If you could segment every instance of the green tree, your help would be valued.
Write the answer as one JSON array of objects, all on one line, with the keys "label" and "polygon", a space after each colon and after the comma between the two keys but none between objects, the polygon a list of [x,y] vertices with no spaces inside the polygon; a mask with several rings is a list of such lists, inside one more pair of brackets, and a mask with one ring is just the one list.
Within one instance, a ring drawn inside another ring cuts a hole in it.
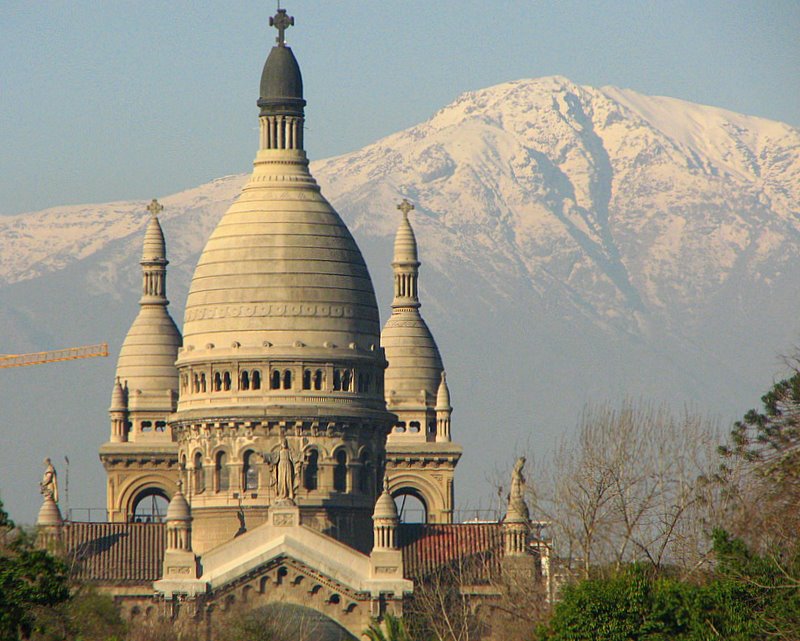
[{"label": "green tree", "polygon": [[384,618],[385,631],[376,620],[363,633],[369,641],[412,641],[407,631],[403,620],[390,614],[386,614]]},{"label": "green tree", "polygon": [[800,478],[800,371],[796,370],[792,376],[778,382],[762,397],[763,410],[750,409],[741,420],[736,422],[731,433],[731,443],[722,447],[720,452],[727,457],[737,457],[746,461],[758,464],[755,469],[783,485],[792,485],[797,489]]},{"label": "green tree", "polygon": [[37,615],[44,609],[50,608],[68,600],[70,595],[67,569],[64,563],[44,551],[35,548],[29,538],[13,524],[0,501],[0,613],[0,641],[15,641],[29,638],[36,627]]}]

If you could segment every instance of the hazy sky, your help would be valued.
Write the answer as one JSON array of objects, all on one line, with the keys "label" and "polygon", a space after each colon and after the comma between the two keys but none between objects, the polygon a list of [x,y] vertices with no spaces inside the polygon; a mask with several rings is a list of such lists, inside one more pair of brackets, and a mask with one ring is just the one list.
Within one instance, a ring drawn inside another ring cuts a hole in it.
[{"label": "hazy sky", "polygon": [[[297,23],[286,35],[302,66],[308,103],[306,142],[312,159],[344,153],[423,120],[463,92],[514,79],[560,74],[582,84],[623,86],[643,93],[672,96],[800,125],[800,4],[797,0],[612,2],[444,0],[378,1],[285,0]],[[11,214],[61,204],[161,197],[223,175],[248,171],[257,143],[257,96],[261,68],[276,35],[267,22],[275,7],[272,2],[131,1],[125,2],[39,2],[2,0],[0,14],[0,213]]]}]

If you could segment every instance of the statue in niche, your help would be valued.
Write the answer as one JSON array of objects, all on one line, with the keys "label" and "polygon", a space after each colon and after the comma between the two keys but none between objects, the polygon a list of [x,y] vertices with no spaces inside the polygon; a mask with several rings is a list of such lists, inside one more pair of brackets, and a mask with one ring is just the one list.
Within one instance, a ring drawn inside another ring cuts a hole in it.
[{"label": "statue in niche", "polygon": [[276,473],[276,496],[279,502],[294,504],[296,485],[296,473],[294,456],[289,448],[286,438],[283,438],[277,456],[277,460],[275,465]]},{"label": "statue in niche", "polygon": [[57,473],[49,457],[44,460],[45,469],[40,486],[40,492],[46,499],[49,498],[58,503],[58,494]]}]

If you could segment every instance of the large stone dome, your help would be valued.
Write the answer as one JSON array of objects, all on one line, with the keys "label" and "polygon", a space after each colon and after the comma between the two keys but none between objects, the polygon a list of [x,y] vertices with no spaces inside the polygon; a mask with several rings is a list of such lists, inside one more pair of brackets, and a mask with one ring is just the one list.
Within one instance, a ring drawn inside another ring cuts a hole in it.
[{"label": "large stone dome", "polygon": [[187,299],[184,328],[184,343],[188,349],[205,349],[209,344],[224,349],[236,343],[244,348],[259,347],[347,347],[352,343],[363,350],[379,344],[379,316],[372,282],[360,251],[343,221],[321,194],[304,161],[299,161],[297,151],[268,150],[259,153],[254,172],[240,197],[224,216],[211,236],[198,262]]}]

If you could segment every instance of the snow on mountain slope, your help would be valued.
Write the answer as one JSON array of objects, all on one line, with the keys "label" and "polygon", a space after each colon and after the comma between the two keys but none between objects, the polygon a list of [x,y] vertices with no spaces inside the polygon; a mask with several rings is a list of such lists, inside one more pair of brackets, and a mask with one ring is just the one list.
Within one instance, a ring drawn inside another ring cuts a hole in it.
[{"label": "snow on mountain slope", "polygon": [[[800,131],[784,124],[669,98],[644,96],[627,89],[581,87],[562,77],[550,77],[506,83],[463,95],[424,122],[352,153],[311,164],[324,193],[350,226],[367,260],[385,317],[390,299],[392,240],[399,217],[394,205],[404,196],[417,204],[412,219],[421,247],[423,312],[441,347],[456,408],[453,436],[466,447],[459,469],[459,496],[483,497],[486,471],[511,459],[510,447],[544,448],[572,425],[586,400],[615,400],[627,394],[694,404],[731,419],[754,404],[780,366],[777,356],[797,343],[800,290]],[[0,344],[0,352],[42,349],[108,338],[115,352],[134,315],[140,287],[139,256],[147,215],[143,201],[66,207],[0,219]],[[114,369],[113,357],[91,367],[79,393],[63,383],[53,384],[48,368],[0,375],[0,385],[14,383],[16,402],[0,404],[0,433],[29,420],[43,386],[51,391],[48,406],[60,412],[32,424],[30,455],[12,456],[10,448],[0,448],[0,488],[19,488],[24,497],[35,483],[43,448],[58,447],[101,476],[94,452],[107,435],[106,412]],[[188,283],[206,238],[244,184],[245,176],[231,176],[161,199],[170,262],[168,291],[179,327]],[[66,417],[85,428],[78,436],[46,427]],[[72,504],[103,505],[99,483]]]}]

